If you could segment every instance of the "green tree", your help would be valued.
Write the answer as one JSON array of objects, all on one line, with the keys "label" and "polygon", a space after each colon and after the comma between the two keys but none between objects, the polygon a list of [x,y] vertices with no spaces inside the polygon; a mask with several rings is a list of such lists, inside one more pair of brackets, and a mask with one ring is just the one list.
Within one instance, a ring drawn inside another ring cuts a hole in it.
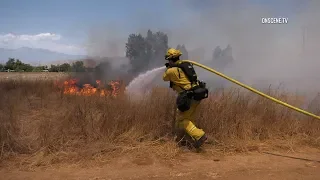
[{"label": "green tree", "polygon": [[20,72],[20,71],[31,72],[33,70],[33,66],[29,65],[31,64],[26,64],[19,60],[20,59],[8,58],[10,59],[6,62],[5,69],[8,69]]},{"label": "green tree", "polygon": [[33,66],[29,65],[31,64],[26,64],[21,61],[18,59],[16,59],[14,66],[14,70],[18,72],[22,71],[27,72],[31,72],[33,70]]},{"label": "green tree", "polygon": [[12,68],[16,71],[22,71],[24,66],[24,64],[18,59],[16,59],[15,63],[13,67],[15,68]]},{"label": "green tree", "polygon": [[4,71],[4,65],[2,64],[0,64],[0,72]]},{"label": "green tree", "polygon": [[154,55],[154,49],[153,47],[155,43],[155,39],[154,35],[151,30],[148,30],[147,35],[145,39],[146,53],[146,59],[148,62],[149,65],[150,63],[151,62]]},{"label": "green tree", "polygon": [[38,67],[34,67],[32,71],[35,72],[40,72],[44,70],[46,70],[46,66],[36,66]]},{"label": "green tree", "polygon": [[49,67],[49,72],[59,72],[59,65],[51,65],[50,69]]},{"label": "green tree", "polygon": [[147,39],[150,37],[151,41],[150,40],[152,49],[150,55],[151,53],[150,62],[150,67],[152,68],[162,66],[164,61],[164,56],[168,47],[168,35],[160,31],[153,33],[152,32],[150,29],[148,34]]},{"label": "green tree", "polygon": [[71,70],[71,65],[67,63],[63,63],[63,64],[59,66],[60,71],[63,72],[70,72]]},{"label": "green tree", "polygon": [[25,64],[23,63],[20,67],[21,70],[27,72],[32,72],[34,68],[34,67],[29,64]]},{"label": "green tree", "polygon": [[140,34],[130,34],[128,38],[128,42],[126,44],[126,57],[130,60],[131,68],[132,72],[135,73],[139,72],[144,71],[148,68],[152,68],[162,66],[164,62],[164,57],[165,53],[168,48],[168,36],[164,33],[159,31],[155,33],[154,33],[150,30],[148,30],[147,35],[148,36],[144,37]]},{"label": "green tree", "polygon": [[72,67],[71,68],[73,72],[85,72],[85,67],[83,61],[77,61],[72,63]]},{"label": "green tree", "polygon": [[131,66],[131,70],[134,74],[135,73],[139,72],[145,69],[146,66],[147,68],[148,63],[148,59],[146,49],[147,49],[146,46],[145,38],[140,34],[130,34],[128,38],[128,42],[126,44],[126,56],[130,61]]},{"label": "green tree", "polygon": [[14,58],[9,58],[5,65],[5,69],[7,69],[14,70],[16,68],[14,67],[16,62]]}]

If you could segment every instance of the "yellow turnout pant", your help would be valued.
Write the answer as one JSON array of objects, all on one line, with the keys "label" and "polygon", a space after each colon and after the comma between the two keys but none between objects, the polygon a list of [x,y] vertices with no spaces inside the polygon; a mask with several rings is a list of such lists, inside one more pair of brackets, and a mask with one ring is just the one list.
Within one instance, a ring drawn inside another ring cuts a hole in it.
[{"label": "yellow turnout pant", "polygon": [[197,128],[192,121],[194,121],[198,106],[199,106],[200,102],[201,101],[197,101],[193,100],[192,101],[190,109],[184,112],[182,112],[177,109],[177,113],[175,125],[177,129],[182,129],[193,138],[196,140],[198,140],[206,133],[201,129]]}]

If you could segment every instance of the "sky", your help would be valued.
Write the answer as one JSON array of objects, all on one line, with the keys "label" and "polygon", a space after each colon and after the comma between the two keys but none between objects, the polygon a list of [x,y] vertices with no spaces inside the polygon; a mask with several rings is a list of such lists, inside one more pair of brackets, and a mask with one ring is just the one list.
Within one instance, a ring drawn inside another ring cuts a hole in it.
[{"label": "sky", "polygon": [[[119,0],[115,1],[97,0],[93,1],[77,0],[57,0],[53,1],[35,0],[0,0],[0,48],[17,48],[25,46],[35,48],[42,48],[69,54],[87,54],[93,51],[88,50],[87,45],[93,39],[101,39],[96,35],[105,32],[117,33],[116,38],[112,40],[118,42],[117,46],[124,46],[125,40],[129,33],[142,30],[149,28],[164,29],[169,29],[179,24],[175,23],[180,20],[186,13],[179,8],[182,7],[191,11],[197,13],[221,4],[222,0],[205,0],[201,1],[185,0],[169,1],[171,0],[155,0],[151,2],[147,0]],[[264,5],[272,8],[276,16],[278,14],[288,16],[293,13],[297,7],[302,7],[301,3],[287,3],[287,0],[279,2],[275,0],[251,0],[247,2],[253,4]],[[110,36],[105,38],[110,39]]]},{"label": "sky", "polygon": [[[53,1],[33,0],[24,1],[22,0],[1,0],[0,13],[0,32],[2,39],[9,41],[18,41],[19,37],[14,36],[22,36],[31,38],[22,42],[17,42],[9,46],[19,46],[22,44],[26,46],[31,46],[47,48],[57,51],[64,51],[75,54],[81,53],[82,42],[87,38],[87,34],[92,27],[106,24],[111,25],[120,26],[130,31],[130,28],[149,24],[151,26],[156,23],[155,19],[144,18],[143,22],[129,21],[133,18],[138,19],[146,13],[150,12],[164,15],[163,11],[170,12],[172,6],[166,6],[169,1],[165,3],[161,1],[154,1],[151,8],[147,0],[140,0],[136,1],[122,0],[113,1],[95,0],[94,2],[82,0],[57,0]],[[31,36],[37,36],[32,39]]]},{"label": "sky", "polygon": [[[312,89],[317,85],[320,80],[318,67],[320,67],[319,57],[320,37],[320,0],[314,0],[181,0],[118,0],[114,1],[102,0],[57,0],[53,1],[37,0],[0,0],[0,48],[17,48],[22,47],[41,48],[68,54],[79,54],[93,56],[123,56],[125,51],[125,44],[130,33],[140,33],[145,34],[148,29],[165,32],[169,38],[169,47],[175,47],[179,44],[184,44],[190,55],[189,59],[208,64],[212,59],[213,50],[219,45],[223,50],[229,43],[232,48],[232,55],[235,60],[233,64],[222,71],[240,81],[249,84],[257,82],[264,82],[260,79],[275,80],[290,79],[294,86],[305,87]],[[261,24],[261,17],[281,17],[288,18],[288,24]],[[205,72],[199,72],[199,76],[210,79],[212,75]],[[113,64],[119,63],[112,60]],[[295,82],[299,82],[298,86]]]}]

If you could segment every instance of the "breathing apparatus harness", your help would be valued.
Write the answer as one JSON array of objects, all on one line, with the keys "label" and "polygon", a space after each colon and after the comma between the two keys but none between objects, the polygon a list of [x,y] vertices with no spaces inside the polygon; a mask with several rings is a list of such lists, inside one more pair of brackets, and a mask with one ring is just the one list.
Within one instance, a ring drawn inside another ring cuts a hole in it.
[{"label": "breathing apparatus harness", "polygon": [[[183,112],[190,109],[191,101],[192,99],[197,101],[201,101],[203,99],[208,98],[208,90],[206,87],[206,83],[197,79],[197,75],[194,69],[192,64],[188,62],[179,62],[175,64],[170,66],[168,62],[164,65],[168,68],[177,67],[177,68],[179,75],[179,79],[180,77],[180,69],[182,70],[191,84],[191,89],[186,89],[178,85],[177,86],[181,88],[183,91],[179,93],[178,97],[176,102],[179,110]],[[172,88],[174,84],[174,83],[170,81],[170,88]]]}]

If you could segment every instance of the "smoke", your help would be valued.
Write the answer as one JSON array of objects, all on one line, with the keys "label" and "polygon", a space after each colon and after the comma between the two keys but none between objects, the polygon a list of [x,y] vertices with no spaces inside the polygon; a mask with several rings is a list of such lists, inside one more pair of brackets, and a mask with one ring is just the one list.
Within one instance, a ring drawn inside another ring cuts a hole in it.
[{"label": "smoke", "polygon": [[[291,1],[287,0],[279,2],[275,1],[268,3],[253,1],[203,1],[180,0],[176,1],[163,1],[163,6],[174,7],[174,12],[154,12],[150,11],[143,16],[133,16],[127,20],[130,24],[130,32],[125,32],[121,26],[111,28],[107,27],[102,30],[95,29],[88,39],[90,43],[89,54],[99,56],[124,56],[125,44],[129,33],[144,32],[149,27],[154,31],[163,31],[169,35],[169,46],[175,47],[179,44],[184,44],[189,52],[189,59],[203,63],[213,68],[211,62],[214,49],[218,46],[224,48],[230,43],[234,62],[224,69],[223,73],[232,77],[246,84],[266,87],[270,84],[277,85],[282,82],[288,88],[294,90],[311,91],[320,89],[318,70],[320,63],[317,59],[320,39],[320,22],[317,18],[320,14],[320,1]],[[288,24],[261,24],[261,17],[283,17],[288,18]],[[200,79],[208,81],[221,78],[196,67]],[[149,18],[154,19],[158,21],[143,21]],[[111,61],[117,67],[119,61]]]},{"label": "smoke", "polygon": [[[265,85],[283,82],[286,87],[293,89],[310,90],[314,89],[320,77],[317,72],[317,68],[320,64],[316,59],[318,58],[317,47],[319,47],[320,33],[320,21],[315,17],[319,17],[320,1],[306,1],[302,5],[295,1],[286,1],[278,2],[271,7],[270,5],[254,3],[247,1],[213,1],[196,8],[189,4],[178,1],[180,7],[179,12],[182,16],[175,22],[179,22],[179,26],[168,30],[169,38],[171,44],[185,44],[189,51],[197,49],[203,51],[201,59],[190,59],[210,65],[214,48],[217,46],[225,47],[229,44],[232,46],[234,62],[222,72],[248,84],[256,84],[264,80]],[[261,17],[285,17],[289,18],[289,24],[261,24]],[[213,74],[205,73],[201,69],[198,76],[209,81]],[[303,29],[305,29],[304,44],[303,43]]]},{"label": "smoke", "polygon": [[90,28],[87,33],[87,38],[85,44],[87,54],[88,58],[84,60],[85,66],[89,66],[94,69],[93,72],[86,72],[76,73],[72,75],[79,80],[80,85],[87,83],[93,84],[94,86],[96,80],[100,80],[105,83],[112,80],[123,80],[126,82],[132,79],[128,74],[129,64],[129,60],[125,56],[125,51],[124,49],[127,38],[125,33],[121,30],[125,29],[120,27],[115,26],[111,23],[107,24],[101,24]]},{"label": "smoke", "polygon": [[113,69],[114,68],[119,68],[124,65],[128,64],[128,60],[123,58],[124,59],[117,59],[117,57],[124,57],[125,55],[125,49],[124,49],[127,38],[126,34],[122,30],[123,28],[115,26],[114,27],[112,24],[100,25],[90,29],[88,33],[87,41],[86,44],[86,48],[88,56],[92,57],[96,57],[103,58],[109,57],[108,61],[109,61]]}]

